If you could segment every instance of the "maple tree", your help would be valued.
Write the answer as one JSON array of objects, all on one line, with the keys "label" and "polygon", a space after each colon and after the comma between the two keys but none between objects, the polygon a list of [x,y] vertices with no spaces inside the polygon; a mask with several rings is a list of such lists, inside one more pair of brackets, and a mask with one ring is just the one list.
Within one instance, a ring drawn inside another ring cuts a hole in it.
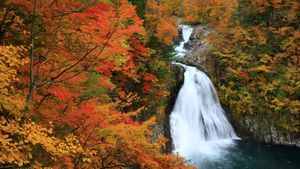
[{"label": "maple tree", "polygon": [[22,54],[26,49],[21,46],[18,47],[10,45],[11,46],[1,46],[0,49],[1,52],[0,63],[1,70],[0,75],[1,79],[0,84],[1,93],[0,106],[1,117],[0,120],[0,143],[1,147],[0,156],[0,166],[16,166],[20,167],[30,165],[31,162],[33,167],[39,167],[41,164],[39,160],[39,155],[34,152],[41,144],[44,147],[39,149],[51,154],[53,160],[59,162],[59,158],[66,156],[71,156],[82,150],[76,138],[71,135],[69,135],[63,139],[59,139],[52,136],[52,130],[44,128],[41,126],[29,121],[25,123],[22,120],[22,115],[19,113],[25,108],[25,94],[22,90],[18,89],[16,85],[19,81],[17,74],[17,69],[28,62],[27,58],[22,58]]},{"label": "maple tree", "polygon": [[[0,106],[1,118],[0,122],[1,166],[40,168],[40,167],[61,168],[122,168],[129,167],[152,168],[189,168],[184,166],[184,160],[174,155],[160,153],[165,143],[165,139],[161,136],[155,136],[150,129],[157,121],[152,114],[145,116],[149,109],[162,112],[160,97],[167,97],[166,85],[159,85],[158,81],[163,78],[156,75],[161,70],[165,70],[167,66],[158,56],[154,57],[155,50],[145,47],[147,36],[146,31],[143,27],[143,20],[136,15],[136,7],[126,0],[112,1],[89,1],[81,2],[76,0],[62,1],[13,0],[1,3],[1,38],[2,42],[1,49],[1,95]],[[171,38],[164,35],[159,35],[164,43],[171,44]]]}]

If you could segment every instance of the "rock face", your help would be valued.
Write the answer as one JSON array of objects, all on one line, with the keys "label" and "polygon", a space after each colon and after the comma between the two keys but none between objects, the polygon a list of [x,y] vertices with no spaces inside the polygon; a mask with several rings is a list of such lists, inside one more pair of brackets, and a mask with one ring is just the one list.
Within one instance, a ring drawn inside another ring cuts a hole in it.
[{"label": "rock face", "polygon": [[[229,117],[231,117],[231,121],[236,131],[240,137],[245,138],[256,141],[268,143],[272,144],[289,145],[296,146],[300,147],[300,134],[283,133],[276,129],[273,124],[265,121],[259,117],[248,117],[246,116],[241,119],[234,119],[229,113]],[[215,59],[212,54],[210,46],[205,42],[205,38],[208,36],[211,31],[209,27],[201,25],[193,26],[194,29],[189,41],[185,47],[190,51],[185,57],[181,58],[177,58],[176,61],[192,66],[194,66],[208,74],[213,79],[217,80],[219,76],[216,69],[216,63]],[[177,94],[180,88],[180,82],[182,85],[183,71],[177,71],[179,77],[178,82],[176,89],[173,89],[171,97],[170,105],[168,105],[167,112],[171,112],[176,99]],[[166,122],[165,129],[165,134],[169,129],[169,122]],[[164,135],[170,138],[169,132]],[[224,103],[224,107],[226,111],[226,103]],[[170,149],[171,142],[168,144]]]},{"label": "rock face", "polygon": [[209,57],[210,51],[210,47],[206,41],[205,42],[205,38],[209,35],[210,31],[210,29],[206,26],[201,25],[199,26],[194,26],[193,28],[193,32],[190,37],[190,41],[189,42],[185,44],[185,48],[189,50],[189,51],[185,57],[177,58],[176,61],[179,62],[183,63],[187,65],[194,66],[210,75],[213,74],[215,70],[213,58]]},{"label": "rock face", "polygon": [[171,70],[175,73],[173,74],[178,76],[174,77],[176,80],[176,84],[169,89],[170,91],[170,98],[168,103],[166,106],[166,111],[165,109],[166,114],[164,120],[164,135],[168,140],[166,144],[166,146],[164,150],[167,153],[171,153],[172,151],[173,146],[172,143],[171,131],[170,122],[170,115],[176,102],[177,96],[182,85],[184,80],[183,77],[184,79],[183,73],[184,75],[184,71],[182,67],[174,66]]},{"label": "rock face", "polygon": [[266,119],[251,118],[246,116],[243,121],[238,121],[233,119],[233,122],[236,127],[236,131],[239,133],[242,138],[246,138],[252,140],[273,144],[280,145],[287,145],[300,147],[300,134],[283,133],[283,132],[277,129],[276,128],[274,124],[270,123],[268,123]]},{"label": "rock face", "polygon": [[174,44],[178,45],[182,40],[183,42],[182,28],[178,28],[180,29],[177,31],[179,31],[178,35],[173,38],[173,40]]}]

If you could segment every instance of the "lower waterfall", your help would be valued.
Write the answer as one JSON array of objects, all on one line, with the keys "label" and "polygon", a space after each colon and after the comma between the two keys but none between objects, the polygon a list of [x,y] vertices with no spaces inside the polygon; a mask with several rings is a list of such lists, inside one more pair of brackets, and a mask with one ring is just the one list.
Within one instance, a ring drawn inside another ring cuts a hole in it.
[{"label": "lower waterfall", "polygon": [[[238,139],[232,127],[228,121],[221,106],[215,89],[212,83],[205,73],[196,68],[179,63],[173,63],[180,66],[181,66],[185,69],[184,78],[184,84],[180,90],[172,112],[170,118],[171,136],[173,141],[174,153],[177,153],[187,159],[191,160],[195,158],[194,156],[209,156],[215,158],[222,154],[223,149],[233,144],[233,139]],[[183,42],[175,48],[179,57],[186,54],[185,53],[189,51],[183,49],[185,43],[187,43],[192,33],[192,28],[189,26],[182,26],[183,37]]]},{"label": "lower waterfall", "polygon": [[228,121],[221,106],[215,89],[212,83],[205,73],[198,70],[194,67],[187,66],[179,63],[175,63],[185,68],[184,78],[184,84],[180,90],[173,110],[170,118],[171,132],[174,148],[174,152],[180,154],[188,159],[192,159],[194,155],[199,156],[203,155],[217,157],[221,154],[222,149],[233,143],[233,139],[238,139],[232,127]]}]

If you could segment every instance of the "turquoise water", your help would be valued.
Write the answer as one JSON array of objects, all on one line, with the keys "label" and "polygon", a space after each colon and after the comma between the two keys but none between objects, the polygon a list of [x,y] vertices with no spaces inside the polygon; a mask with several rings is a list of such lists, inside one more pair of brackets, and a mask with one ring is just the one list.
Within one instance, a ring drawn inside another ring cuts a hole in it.
[{"label": "turquoise water", "polygon": [[295,147],[281,146],[272,146],[268,145],[249,142],[242,140],[236,142],[234,146],[227,148],[221,156],[215,159],[210,157],[208,158],[202,157],[204,156],[198,158],[195,163],[196,163],[198,169],[300,169],[300,148]]}]

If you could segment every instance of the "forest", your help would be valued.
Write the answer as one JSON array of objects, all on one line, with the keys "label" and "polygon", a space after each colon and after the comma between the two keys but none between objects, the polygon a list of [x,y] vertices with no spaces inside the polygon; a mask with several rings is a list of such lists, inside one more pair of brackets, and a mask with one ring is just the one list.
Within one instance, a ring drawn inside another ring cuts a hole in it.
[{"label": "forest", "polygon": [[168,139],[162,131],[161,126],[169,116],[167,105],[171,99],[177,76],[171,63],[175,55],[174,46],[180,35],[179,22],[191,25],[207,25],[212,31],[205,40],[211,47],[209,57],[214,61],[215,71],[212,79],[217,88],[220,99],[236,126],[246,118],[254,119],[262,129],[276,128],[280,133],[292,135],[300,142],[300,67],[300,2],[296,0],[0,0],[0,168],[88,168],[115,169],[123,168],[176,169],[195,168],[186,164],[186,160],[178,154],[166,151]]}]

